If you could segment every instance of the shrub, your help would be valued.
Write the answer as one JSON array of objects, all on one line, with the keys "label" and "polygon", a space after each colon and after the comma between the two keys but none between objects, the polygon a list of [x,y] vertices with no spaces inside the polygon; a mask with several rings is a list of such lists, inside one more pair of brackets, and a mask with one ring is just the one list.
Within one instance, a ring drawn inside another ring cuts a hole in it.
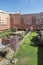
[{"label": "shrub", "polygon": [[15,28],[10,31],[16,32],[18,30]]}]

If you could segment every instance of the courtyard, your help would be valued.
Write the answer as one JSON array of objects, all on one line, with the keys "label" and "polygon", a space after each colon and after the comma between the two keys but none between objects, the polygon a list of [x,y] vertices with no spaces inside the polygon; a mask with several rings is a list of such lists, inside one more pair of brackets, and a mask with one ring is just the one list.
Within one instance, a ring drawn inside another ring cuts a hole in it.
[{"label": "courtyard", "polygon": [[43,0],[0,0],[0,65],[43,65]]},{"label": "courtyard", "polygon": [[[20,32],[21,31],[13,32],[13,33],[11,32],[10,33],[12,33],[12,34],[21,34],[19,35],[21,37],[20,39],[22,39],[19,41],[19,49],[18,48],[16,52],[13,51],[10,47],[8,47],[5,49],[5,51],[8,51],[8,49],[11,54],[8,53],[7,57],[8,59],[6,59],[4,58],[5,61],[0,62],[2,63],[2,65],[43,65],[43,47],[37,45],[37,41],[35,42],[33,38],[36,37],[38,35],[37,32],[30,32],[29,30],[28,33],[26,33],[24,34],[24,32],[22,31]],[[15,63],[14,64],[12,62],[10,62],[10,59],[12,59],[12,58],[14,59],[17,60],[16,64]],[[10,32],[7,33],[9,35],[8,33]],[[19,32],[17,33],[17,32]],[[6,36],[6,34],[5,35]],[[25,31],[26,32],[26,31]],[[6,32],[5,32],[6,33]],[[4,34],[4,33],[3,33]],[[9,60],[8,60],[9,59]],[[4,64],[3,64],[4,63]]]},{"label": "courtyard", "polygon": [[[36,32],[32,32],[24,41],[22,45],[20,46],[19,50],[15,53],[14,54],[14,58],[15,58],[19,61],[17,61],[16,65],[43,65],[43,47],[38,46],[33,44],[31,41],[31,39],[35,36],[37,36],[37,33]],[[9,64],[6,65],[15,65],[15,64],[9,63]]]}]

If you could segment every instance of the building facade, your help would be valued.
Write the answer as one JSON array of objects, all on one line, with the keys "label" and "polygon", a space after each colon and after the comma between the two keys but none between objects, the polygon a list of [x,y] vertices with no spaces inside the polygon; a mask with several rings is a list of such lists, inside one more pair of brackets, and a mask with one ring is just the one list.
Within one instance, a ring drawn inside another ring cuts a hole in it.
[{"label": "building facade", "polygon": [[11,20],[13,30],[15,28],[22,30],[29,29],[29,31],[32,27],[33,30],[38,30],[43,29],[43,11],[42,13],[30,14],[10,14],[10,19],[11,17],[10,21]]},{"label": "building facade", "polygon": [[6,29],[10,29],[10,18],[9,14],[4,11],[0,11],[0,29],[1,31]]},{"label": "building facade", "polygon": [[19,14],[21,13],[9,14],[7,13],[2,11],[1,13],[0,11],[0,30],[9,29],[16,29],[14,28],[21,30],[27,30],[25,29],[31,30],[29,29],[38,30],[43,29],[43,12],[34,14]]}]

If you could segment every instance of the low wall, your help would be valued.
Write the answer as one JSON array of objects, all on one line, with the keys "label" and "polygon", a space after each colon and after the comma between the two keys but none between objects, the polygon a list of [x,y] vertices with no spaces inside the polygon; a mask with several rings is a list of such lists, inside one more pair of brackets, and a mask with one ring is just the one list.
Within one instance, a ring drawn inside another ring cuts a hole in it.
[{"label": "low wall", "polygon": [[8,39],[3,38],[2,40],[2,44],[9,44],[10,42],[10,40]]},{"label": "low wall", "polygon": [[10,43],[10,40],[9,39],[1,38],[0,37],[0,41],[2,44],[6,44]]}]

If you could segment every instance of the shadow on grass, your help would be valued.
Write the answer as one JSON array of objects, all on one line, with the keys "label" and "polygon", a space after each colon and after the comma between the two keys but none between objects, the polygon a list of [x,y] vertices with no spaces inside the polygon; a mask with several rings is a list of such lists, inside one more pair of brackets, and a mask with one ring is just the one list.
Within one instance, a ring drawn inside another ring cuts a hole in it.
[{"label": "shadow on grass", "polygon": [[37,47],[38,46],[37,43],[37,36],[35,36],[31,39],[31,43],[30,46]]},{"label": "shadow on grass", "polygon": [[31,39],[31,43],[30,46],[37,47],[38,47],[38,51],[37,56],[38,54],[37,58],[38,64],[36,65],[43,65],[43,46],[41,45],[42,46],[37,45],[37,39],[38,38],[34,37]]}]

